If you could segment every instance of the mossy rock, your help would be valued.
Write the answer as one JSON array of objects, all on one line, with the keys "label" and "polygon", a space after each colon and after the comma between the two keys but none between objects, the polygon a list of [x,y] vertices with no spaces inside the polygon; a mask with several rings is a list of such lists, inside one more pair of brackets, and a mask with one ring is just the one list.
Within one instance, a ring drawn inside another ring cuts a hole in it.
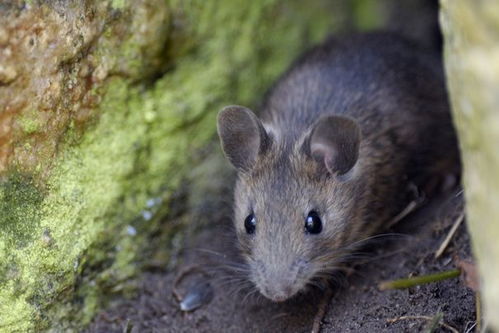
[{"label": "mossy rock", "polygon": [[458,132],[464,169],[463,178],[466,202],[466,218],[472,239],[473,252],[475,256],[480,274],[480,286],[484,311],[484,327],[486,323],[493,332],[499,331],[499,259],[499,172],[499,111],[499,2],[495,1],[480,2],[461,0],[442,0],[441,23],[445,38],[445,65],[454,119]]},{"label": "mossy rock", "polygon": [[137,261],[152,232],[170,235],[173,230],[167,224],[159,227],[157,216],[163,215],[172,195],[190,169],[192,153],[214,138],[216,111],[228,103],[253,104],[272,81],[304,46],[322,38],[335,22],[330,2],[325,0],[301,1],[268,0],[138,1],[54,1],[13,1],[0,4],[0,231],[0,331],[7,332],[51,330],[56,331],[76,330],[89,321],[109,293],[122,290],[127,280],[138,271]]}]

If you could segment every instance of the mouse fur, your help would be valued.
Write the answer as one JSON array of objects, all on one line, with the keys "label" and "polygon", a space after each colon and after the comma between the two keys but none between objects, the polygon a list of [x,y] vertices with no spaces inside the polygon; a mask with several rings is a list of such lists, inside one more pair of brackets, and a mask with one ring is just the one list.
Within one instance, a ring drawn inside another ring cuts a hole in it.
[{"label": "mouse fur", "polygon": [[[456,139],[450,115],[444,76],[439,56],[419,47],[411,41],[392,33],[368,33],[328,39],[299,57],[266,94],[258,118],[250,109],[240,106],[227,106],[218,115],[218,132],[225,155],[238,172],[234,195],[234,223],[240,247],[250,272],[248,277],[265,297],[277,302],[286,300],[307,288],[314,279],[330,275],[351,251],[364,240],[378,232],[410,202],[411,196],[408,190],[412,183],[421,188],[433,178],[460,167]],[[322,232],[313,235],[305,229],[305,221],[311,211],[318,212],[322,225]],[[250,235],[244,226],[248,216],[254,217],[254,232]]]}]

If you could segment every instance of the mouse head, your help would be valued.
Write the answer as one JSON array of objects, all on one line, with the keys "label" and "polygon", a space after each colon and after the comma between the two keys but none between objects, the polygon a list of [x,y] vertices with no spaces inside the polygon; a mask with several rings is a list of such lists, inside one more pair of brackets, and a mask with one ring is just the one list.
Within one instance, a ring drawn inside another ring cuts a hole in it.
[{"label": "mouse head", "polygon": [[356,181],[360,139],[360,129],[356,122],[350,118],[332,115],[322,117],[297,140],[286,139],[286,135],[263,123],[249,109],[238,106],[230,106],[223,109],[218,115],[218,132],[225,155],[239,173],[235,191],[235,225],[241,249],[249,266],[250,278],[262,294],[273,301],[284,301],[304,289],[316,279],[332,271],[344,253],[343,245],[348,243],[351,230],[347,230],[347,224],[359,214],[354,203],[360,190]]}]

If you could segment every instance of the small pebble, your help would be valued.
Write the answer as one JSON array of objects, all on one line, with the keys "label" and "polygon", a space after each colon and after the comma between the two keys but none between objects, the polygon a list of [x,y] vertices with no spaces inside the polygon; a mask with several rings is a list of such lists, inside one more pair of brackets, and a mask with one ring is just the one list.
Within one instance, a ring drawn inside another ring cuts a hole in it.
[{"label": "small pebble", "polygon": [[180,302],[180,309],[183,311],[192,311],[208,303],[212,300],[213,296],[213,290],[209,282],[205,281],[198,281],[197,283],[191,286],[183,297]]}]

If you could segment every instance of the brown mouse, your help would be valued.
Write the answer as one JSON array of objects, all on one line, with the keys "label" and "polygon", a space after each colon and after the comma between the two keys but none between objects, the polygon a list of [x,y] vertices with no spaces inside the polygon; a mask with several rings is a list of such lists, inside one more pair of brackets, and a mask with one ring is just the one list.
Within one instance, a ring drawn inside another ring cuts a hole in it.
[{"label": "brown mouse", "polygon": [[425,50],[397,35],[389,33],[369,33],[328,40],[302,55],[266,94],[259,118],[250,110],[241,106],[227,106],[218,115],[218,132],[225,155],[238,172],[235,190],[234,222],[240,247],[248,265],[249,278],[263,295],[273,301],[283,301],[306,289],[316,278],[326,276],[335,270],[340,262],[363,240],[382,230],[384,225],[407,205],[410,199],[408,191],[410,183],[422,187],[450,167],[458,168],[459,160],[456,139],[451,119],[441,63],[438,55]]}]

